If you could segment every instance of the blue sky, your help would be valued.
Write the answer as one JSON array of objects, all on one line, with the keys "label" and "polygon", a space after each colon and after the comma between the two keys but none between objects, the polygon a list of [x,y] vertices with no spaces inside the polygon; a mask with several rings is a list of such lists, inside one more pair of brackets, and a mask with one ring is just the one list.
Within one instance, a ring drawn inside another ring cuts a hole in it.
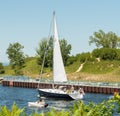
[{"label": "blue sky", "polygon": [[95,47],[94,45],[90,46],[89,45],[89,38],[94,32],[99,30],[101,29],[106,32],[110,31],[115,32],[119,37],[120,35],[120,0],[0,0],[0,41],[1,39],[0,46],[0,62],[7,62],[9,61],[6,54],[6,51],[10,43],[13,43],[18,42],[22,45],[24,46],[23,52],[28,55],[31,56],[35,56],[36,53],[35,50],[38,46],[38,44],[42,38],[50,36],[49,35],[50,30],[50,26],[52,19],[52,14],[55,9],[56,14],[58,30],[60,39],[65,38],[70,45],[71,43],[72,47],[71,54],[76,55],[74,54],[85,52],[91,52]]}]

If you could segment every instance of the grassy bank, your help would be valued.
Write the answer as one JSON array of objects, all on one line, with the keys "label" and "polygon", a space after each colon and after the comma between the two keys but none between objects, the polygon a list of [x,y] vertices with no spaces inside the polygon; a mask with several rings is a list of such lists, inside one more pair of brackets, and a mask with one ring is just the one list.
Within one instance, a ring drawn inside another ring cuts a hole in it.
[{"label": "grassy bank", "polygon": [[[68,79],[71,80],[88,81],[106,82],[120,82],[120,62],[118,61],[109,61],[105,60],[107,61],[103,61],[97,62],[99,61],[90,62],[86,62],[81,69],[77,72],[76,71],[80,68],[81,64],[79,61],[73,63],[73,64],[66,67],[65,68],[67,75]],[[24,75],[34,78],[38,78],[40,73],[41,65],[40,67],[37,63],[37,59],[35,58],[31,58],[26,61],[25,66],[22,70]],[[43,72],[43,78],[52,78],[52,70],[48,68],[45,68]],[[5,74],[3,75],[14,75],[14,71],[9,67],[11,66],[5,66],[4,68],[5,70]]]}]

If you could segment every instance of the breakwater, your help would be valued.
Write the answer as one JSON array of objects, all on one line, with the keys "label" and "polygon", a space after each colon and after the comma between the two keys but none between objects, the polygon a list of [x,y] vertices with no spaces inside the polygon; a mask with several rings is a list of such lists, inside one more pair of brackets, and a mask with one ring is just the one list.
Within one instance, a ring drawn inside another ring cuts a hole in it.
[{"label": "breakwater", "polygon": [[[65,86],[66,86],[67,89],[71,88],[72,85],[76,91],[77,90],[80,88],[83,88],[85,92],[94,93],[112,94],[115,92],[120,92],[120,85],[115,83],[114,84],[112,83],[99,83],[83,82],[70,82],[66,83],[54,83],[54,87]],[[26,79],[22,80],[22,81],[18,79],[12,79],[6,80],[5,78],[2,82],[2,85],[5,86],[19,87],[26,88],[52,88],[53,86],[53,82],[49,81],[40,82],[33,79],[28,79],[30,80]]]}]

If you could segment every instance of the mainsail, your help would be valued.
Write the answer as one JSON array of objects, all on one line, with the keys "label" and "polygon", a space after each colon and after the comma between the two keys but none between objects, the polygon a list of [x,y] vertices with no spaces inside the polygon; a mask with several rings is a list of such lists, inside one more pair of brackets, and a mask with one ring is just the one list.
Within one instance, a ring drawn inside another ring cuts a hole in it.
[{"label": "mainsail", "polygon": [[54,45],[53,52],[53,81],[56,82],[66,82],[67,80],[66,74],[65,71],[62,57],[60,48],[58,36],[57,27],[56,23],[55,12],[53,14],[53,21],[54,19],[53,25],[54,23],[53,30],[53,34],[54,32],[53,36],[53,40],[54,44],[52,45]]}]

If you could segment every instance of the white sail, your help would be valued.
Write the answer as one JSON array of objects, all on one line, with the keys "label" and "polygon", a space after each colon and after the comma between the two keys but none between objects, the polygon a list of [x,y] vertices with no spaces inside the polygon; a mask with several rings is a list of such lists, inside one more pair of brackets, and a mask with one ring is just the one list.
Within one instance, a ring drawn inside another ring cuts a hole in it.
[{"label": "white sail", "polygon": [[54,22],[54,27],[53,31],[54,33],[53,37],[54,39],[53,40],[54,44],[52,45],[54,45],[53,52],[53,81],[56,82],[66,82],[67,80],[66,74],[65,71],[62,57],[59,43],[58,35],[56,22],[55,13],[53,14],[54,18],[53,16],[54,20],[53,24]]}]

